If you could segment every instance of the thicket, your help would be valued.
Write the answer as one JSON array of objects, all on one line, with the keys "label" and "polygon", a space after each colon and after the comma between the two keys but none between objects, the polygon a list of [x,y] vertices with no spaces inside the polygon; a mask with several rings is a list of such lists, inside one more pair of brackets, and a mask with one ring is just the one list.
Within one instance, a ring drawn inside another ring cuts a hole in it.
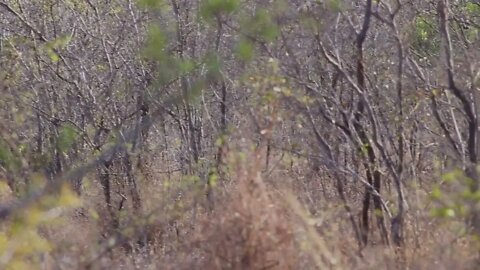
[{"label": "thicket", "polygon": [[480,247],[480,129],[478,103],[480,88],[480,2],[472,0],[380,0],[376,1],[314,0],[0,0],[0,269],[474,269],[478,267]]}]

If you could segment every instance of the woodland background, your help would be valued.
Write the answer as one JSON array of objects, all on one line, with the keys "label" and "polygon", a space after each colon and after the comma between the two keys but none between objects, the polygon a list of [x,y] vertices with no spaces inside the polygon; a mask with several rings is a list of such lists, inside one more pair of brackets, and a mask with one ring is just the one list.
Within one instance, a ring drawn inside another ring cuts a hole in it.
[{"label": "woodland background", "polygon": [[479,262],[480,210],[480,122],[480,2],[472,0],[273,0],[0,0],[0,269],[475,269]]}]

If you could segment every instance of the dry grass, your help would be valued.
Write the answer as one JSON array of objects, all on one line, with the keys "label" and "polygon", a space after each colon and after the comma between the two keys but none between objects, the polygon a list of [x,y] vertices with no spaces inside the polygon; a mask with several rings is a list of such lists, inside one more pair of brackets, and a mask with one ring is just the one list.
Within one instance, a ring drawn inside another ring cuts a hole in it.
[{"label": "dry grass", "polygon": [[[410,206],[405,227],[405,245],[398,249],[377,244],[378,237],[374,232],[370,238],[371,244],[359,251],[349,222],[330,180],[312,177],[305,168],[293,168],[289,171],[279,165],[277,169],[268,173],[264,172],[261,152],[244,151],[240,154],[230,153],[229,170],[215,187],[214,209],[209,209],[203,182],[177,176],[168,180],[152,175],[142,183],[143,213],[133,213],[129,208],[123,212],[120,229],[114,233],[106,234],[109,224],[105,222],[106,211],[102,206],[103,198],[101,193],[95,192],[99,187],[93,180],[84,194],[84,207],[69,214],[60,226],[42,228],[42,235],[54,244],[55,249],[44,257],[40,269],[475,269],[478,248],[468,234],[462,233],[464,222],[459,219],[435,219],[429,213],[431,205],[425,192],[419,192],[418,203]],[[322,181],[328,182],[321,186],[310,183],[315,189],[302,189],[297,182]],[[348,194],[354,204],[358,194]]]}]

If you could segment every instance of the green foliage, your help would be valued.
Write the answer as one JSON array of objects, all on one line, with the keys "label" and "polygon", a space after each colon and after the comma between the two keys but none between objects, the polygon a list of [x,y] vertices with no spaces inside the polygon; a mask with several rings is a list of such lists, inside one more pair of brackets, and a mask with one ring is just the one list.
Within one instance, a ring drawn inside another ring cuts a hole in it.
[{"label": "green foliage", "polygon": [[453,207],[448,207],[444,206],[446,207],[439,207],[432,209],[432,213],[431,211],[432,216],[440,218],[455,218],[458,214],[455,210],[455,208]]},{"label": "green foliage", "polygon": [[200,11],[201,17],[209,21],[213,19],[222,14],[227,14],[231,13],[235,11],[239,5],[239,0],[203,0],[201,4]]},{"label": "green foliage", "polygon": [[222,63],[222,59],[217,54],[213,53],[209,53],[204,57],[203,62],[207,68],[207,72],[206,76],[210,78],[219,78],[219,76],[221,76]]},{"label": "green foliage", "polygon": [[220,135],[217,139],[216,138],[215,145],[216,147],[220,147],[226,143],[228,138],[225,134]]},{"label": "green foliage", "polygon": [[194,61],[187,59],[180,59],[177,63],[178,68],[179,72],[183,75],[186,75],[194,70],[196,66],[196,64]]},{"label": "green foliage", "polygon": [[413,48],[417,50],[420,55],[424,57],[438,54],[440,47],[440,42],[437,29],[438,25],[434,18],[423,16],[418,16],[414,22],[414,27]]},{"label": "green foliage", "polygon": [[23,269],[40,269],[41,262],[41,258],[54,250],[55,246],[44,237],[40,233],[41,228],[48,225],[52,228],[61,225],[61,220],[60,215],[66,210],[81,206],[81,201],[65,184],[57,194],[44,197],[37,203],[25,209],[16,212],[13,218],[0,226],[0,269],[22,270]]},{"label": "green foliage", "polygon": [[236,54],[241,60],[245,61],[249,61],[253,59],[255,53],[254,51],[254,47],[251,41],[248,41],[250,40],[242,38],[238,43],[236,47]]},{"label": "green foliage", "polygon": [[[464,13],[464,15],[467,19],[467,21],[470,21],[474,22],[478,20],[475,20],[480,18],[480,3],[467,2],[461,9],[461,13]],[[459,25],[464,29],[461,29],[468,41],[473,43],[479,40],[480,40],[480,36],[479,33],[480,29],[477,27],[473,26],[469,26],[465,27],[464,25]]]},{"label": "green foliage", "polygon": [[344,4],[342,0],[328,0],[326,3],[328,8],[333,11],[335,12],[339,12],[343,10],[344,8]]},{"label": "green foliage", "polygon": [[470,16],[471,15],[475,15],[480,16],[480,3],[467,2],[465,6],[466,9]]},{"label": "green foliage", "polygon": [[138,0],[139,5],[144,8],[151,10],[157,10],[162,8],[165,7],[165,4],[163,0]]},{"label": "green foliage", "polygon": [[278,35],[279,30],[277,25],[274,21],[271,14],[268,10],[264,9],[258,9],[253,17],[250,18],[245,21],[242,26],[243,31],[249,36],[253,38],[260,39],[261,41],[270,42],[274,40]]},{"label": "green foliage", "polygon": [[155,75],[158,83],[164,84],[169,82],[180,75],[179,73],[183,73],[190,72],[193,67],[191,61],[176,58],[173,54],[168,51],[168,33],[154,24],[149,29],[147,37],[147,43],[142,53],[144,58],[150,60],[157,65],[156,69],[157,73]]},{"label": "green foliage", "polygon": [[464,172],[460,169],[456,169],[442,175],[442,183],[434,186],[430,194],[430,199],[436,204],[431,210],[432,216],[439,218],[445,218],[449,219],[454,218],[466,218],[473,211],[472,207],[480,202],[480,191],[472,191],[471,185],[473,180],[465,176]]},{"label": "green foliage", "polygon": [[75,142],[78,137],[78,135],[74,127],[73,127],[69,125],[66,125],[60,128],[59,135],[57,145],[60,151],[65,152],[66,152],[71,149],[71,148]]},{"label": "green foliage", "polygon": [[167,37],[164,31],[157,26],[151,26],[149,29],[147,37],[148,37],[146,48],[144,49],[143,54],[146,58],[159,61],[164,60],[167,54],[166,53]]},{"label": "green foliage", "polygon": [[471,42],[478,41],[480,38],[479,32],[479,28],[475,27],[472,27],[465,30],[466,38]]},{"label": "green foliage", "polygon": [[423,42],[424,42],[428,41],[432,36],[434,31],[433,22],[425,17],[418,17],[415,22],[415,28],[417,39]]},{"label": "green foliage", "polygon": [[12,171],[17,171],[21,166],[21,160],[17,153],[15,149],[11,149],[11,148],[4,140],[0,139],[0,166],[4,166],[7,170]]},{"label": "green foliage", "polygon": [[[187,76],[194,72],[199,65],[198,62],[199,62],[205,65],[207,69],[207,77],[212,78],[220,75],[220,61],[217,55],[208,54],[202,59],[189,59],[183,56],[178,56],[168,50],[167,45],[169,44],[168,33],[156,26],[151,26],[149,30],[147,43],[146,47],[143,51],[143,56],[150,61],[153,61],[156,65],[156,78],[159,85],[171,83],[172,81],[182,77]],[[199,96],[205,84],[205,78],[199,78],[191,84],[188,89],[182,89],[182,99],[188,101],[192,101]]]},{"label": "green foliage", "polygon": [[215,168],[211,168],[208,175],[208,183],[211,187],[215,187],[217,184],[219,180],[219,177],[218,173]]},{"label": "green foliage", "polygon": [[58,55],[56,51],[64,48],[67,46],[71,39],[71,37],[67,35],[65,35],[65,36],[57,38],[46,43],[45,47],[44,48],[47,54],[50,58],[52,62],[56,62],[60,60],[60,56]]},{"label": "green foliage", "polygon": [[284,1],[278,1],[272,5],[270,10],[259,8],[253,16],[243,13],[240,22],[241,28],[239,40],[235,47],[234,51],[237,57],[244,62],[248,62],[254,59],[255,55],[255,42],[273,42],[278,35],[279,30],[277,25],[274,20],[274,16],[282,13],[288,6]]}]

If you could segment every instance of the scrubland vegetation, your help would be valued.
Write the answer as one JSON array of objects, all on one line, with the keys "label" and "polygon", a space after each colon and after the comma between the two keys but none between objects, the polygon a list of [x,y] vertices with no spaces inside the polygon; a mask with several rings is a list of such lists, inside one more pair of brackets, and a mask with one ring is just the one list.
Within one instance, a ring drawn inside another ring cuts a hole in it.
[{"label": "scrubland vegetation", "polygon": [[0,269],[478,269],[480,253],[480,122],[480,2],[472,0],[322,0],[0,0]]}]

